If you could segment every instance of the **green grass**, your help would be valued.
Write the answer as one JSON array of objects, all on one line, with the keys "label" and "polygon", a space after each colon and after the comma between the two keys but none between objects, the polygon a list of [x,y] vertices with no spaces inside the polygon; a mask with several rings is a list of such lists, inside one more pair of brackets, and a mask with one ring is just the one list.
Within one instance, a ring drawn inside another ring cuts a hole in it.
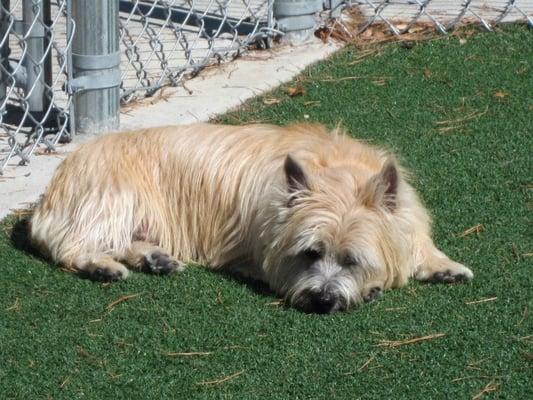
[{"label": "green grass", "polygon": [[[287,85],[267,95],[282,101],[268,107],[260,97],[221,119],[226,122],[261,120],[282,124],[307,119],[333,126],[340,121],[354,135],[393,149],[414,173],[414,183],[435,218],[435,242],[451,256],[471,266],[476,275],[473,282],[461,285],[423,285],[415,283],[388,293],[378,302],[331,316],[308,315],[268,304],[276,300],[273,296],[225,276],[194,267],[171,279],[135,274],[125,282],[105,286],[60,271],[28,251],[22,226],[14,216],[0,225],[0,397],[24,399],[122,398],[227,399],[332,399],[470,399],[490,383],[495,390],[483,398],[533,399],[532,348],[532,295],[531,232],[527,222],[531,200],[533,132],[533,62],[532,31],[516,25],[494,34],[486,33],[468,37],[463,45],[454,37],[418,44],[410,49],[392,43],[355,65],[359,51],[351,47],[309,69],[298,79],[306,94],[290,98],[286,93]],[[397,340],[444,332],[444,337],[395,348],[377,347],[381,340]],[[484,226],[482,232],[462,237],[455,235],[476,224]],[[215,386],[200,383],[242,372],[239,376]],[[170,357],[167,352],[210,352],[204,356]],[[139,294],[107,311],[106,307],[121,296]],[[464,303],[490,297],[496,300],[475,304]],[[471,117],[461,122],[441,124],[437,122]],[[369,78],[338,80],[350,76]]]}]

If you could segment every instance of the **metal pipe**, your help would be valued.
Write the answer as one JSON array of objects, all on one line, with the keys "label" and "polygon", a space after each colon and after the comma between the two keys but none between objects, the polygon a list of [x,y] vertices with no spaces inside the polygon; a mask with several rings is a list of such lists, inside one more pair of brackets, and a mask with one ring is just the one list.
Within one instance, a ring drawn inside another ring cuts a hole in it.
[{"label": "metal pipe", "polygon": [[22,62],[25,69],[27,78],[24,90],[28,105],[28,110],[33,113],[43,112],[48,108],[49,102],[45,92],[46,64],[43,59],[45,52],[45,37],[43,4],[43,0],[23,0],[23,19],[24,33],[26,37],[26,45],[27,51]]},{"label": "metal pipe", "polygon": [[[67,41],[68,43],[73,36],[75,31],[75,25],[73,21],[72,12],[72,1],[68,0],[66,5],[67,21],[67,29],[66,27],[67,35]],[[69,101],[68,115],[69,132],[72,138],[76,133],[76,125],[74,116],[75,114],[74,105],[74,101]],[[73,81],[72,45],[67,47],[66,59],[67,67],[66,71],[67,75],[67,84]],[[67,87],[67,90],[69,97],[73,95]]]},{"label": "metal pipe", "polygon": [[46,93],[52,91],[49,89],[52,85],[53,76],[52,65],[52,49],[50,48],[51,44],[50,42],[52,25],[51,12],[51,0],[43,0],[42,3],[43,10],[42,13],[42,17],[43,25],[48,29],[45,29],[43,40],[43,46],[46,52],[47,48],[49,50],[45,57],[43,61],[44,75],[44,80],[47,86],[45,90],[45,94],[48,103],[53,93]]},{"label": "metal pipe", "polygon": [[311,38],[316,27],[316,14],[323,10],[323,0],[276,0],[273,5],[273,15],[276,22],[277,28],[285,33],[283,39],[293,44],[302,43]]},{"label": "metal pipe", "polygon": [[[5,100],[7,89],[7,80],[9,77],[9,57],[10,53],[9,44],[9,22],[10,0],[2,0],[0,4],[0,43],[2,43],[0,50],[0,107],[5,104]],[[0,109],[0,115],[6,110]]]},{"label": "metal pipe", "polygon": [[72,0],[72,16],[76,27],[72,47],[72,54],[73,80],[70,85],[74,96],[73,100],[75,124],[77,133],[99,133],[119,129],[119,117],[120,95],[119,91],[120,81],[119,17],[119,0]]}]

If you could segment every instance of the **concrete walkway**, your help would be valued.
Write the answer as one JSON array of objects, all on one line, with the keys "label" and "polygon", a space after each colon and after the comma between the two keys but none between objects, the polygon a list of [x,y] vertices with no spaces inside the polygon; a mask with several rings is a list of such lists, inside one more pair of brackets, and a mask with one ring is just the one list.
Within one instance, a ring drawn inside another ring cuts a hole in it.
[{"label": "concrete walkway", "polygon": [[[257,51],[248,53],[240,59],[223,65],[219,68],[212,68],[205,71],[197,77],[184,83],[192,94],[188,94],[181,88],[165,89],[163,98],[157,100],[157,94],[151,99],[147,99],[138,104],[126,106],[121,115],[121,129],[124,130],[173,124],[183,124],[208,120],[213,117],[241,105],[245,100],[270,90],[291,79],[309,65],[328,56],[340,47],[340,45],[316,41],[302,46],[294,47],[289,46],[277,47],[270,51]],[[65,156],[91,137],[78,136],[73,143],[58,147],[58,152],[54,154],[33,155],[28,166],[7,166],[4,176],[0,176],[0,220],[15,209],[26,208],[36,201],[45,189],[54,171]]]}]

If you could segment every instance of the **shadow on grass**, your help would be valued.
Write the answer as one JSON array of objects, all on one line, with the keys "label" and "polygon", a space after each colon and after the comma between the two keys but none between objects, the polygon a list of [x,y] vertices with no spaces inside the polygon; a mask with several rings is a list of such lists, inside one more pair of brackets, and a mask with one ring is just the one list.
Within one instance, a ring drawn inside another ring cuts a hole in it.
[{"label": "shadow on grass", "polygon": [[48,268],[55,270],[61,267],[52,260],[44,255],[36,248],[31,244],[30,233],[30,227],[31,213],[21,216],[15,216],[12,220],[7,223],[11,225],[10,236],[9,236],[12,246],[26,255],[42,261],[46,263]]},{"label": "shadow on grass", "polygon": [[36,249],[32,247],[30,239],[30,220],[31,216],[18,217],[13,223],[10,235],[10,239],[13,246],[17,249],[29,255],[36,257],[41,257],[40,253]]},{"label": "shadow on grass", "polygon": [[254,279],[237,274],[233,273],[222,271],[216,273],[226,280],[237,283],[237,284],[246,286],[254,293],[259,295],[273,298],[277,298],[275,294],[269,287],[267,284],[259,280]]}]

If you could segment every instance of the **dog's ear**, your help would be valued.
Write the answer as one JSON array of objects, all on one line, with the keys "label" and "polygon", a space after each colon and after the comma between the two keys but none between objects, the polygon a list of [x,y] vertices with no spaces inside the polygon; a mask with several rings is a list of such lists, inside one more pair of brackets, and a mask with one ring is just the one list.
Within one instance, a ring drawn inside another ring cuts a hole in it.
[{"label": "dog's ear", "polygon": [[290,194],[303,190],[309,189],[308,181],[305,173],[303,169],[298,162],[293,159],[291,155],[287,155],[284,164],[284,169],[288,190]]},{"label": "dog's ear", "polygon": [[366,206],[370,207],[383,206],[387,209],[392,212],[397,208],[397,195],[400,177],[399,176],[398,168],[393,160],[387,160],[380,172],[368,181],[365,188],[363,201]]}]

